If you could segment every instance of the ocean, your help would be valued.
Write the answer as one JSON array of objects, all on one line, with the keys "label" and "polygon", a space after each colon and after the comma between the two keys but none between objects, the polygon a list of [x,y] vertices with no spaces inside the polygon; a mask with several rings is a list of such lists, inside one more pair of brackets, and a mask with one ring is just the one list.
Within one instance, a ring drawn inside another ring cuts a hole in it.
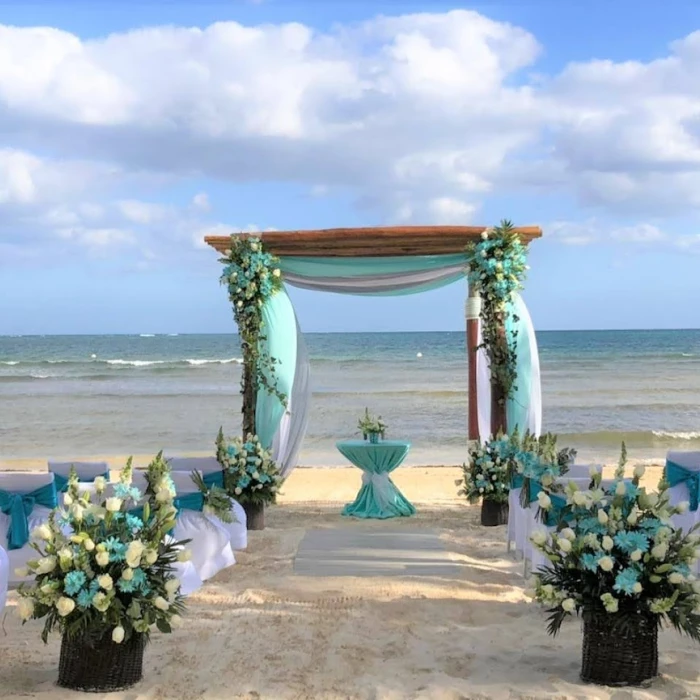
[{"label": "ocean", "polygon": [[[229,434],[237,434],[240,424],[240,350],[236,335],[0,336],[0,459],[74,458],[81,455],[204,452],[211,450],[219,425]],[[624,439],[632,457],[658,459],[670,448],[700,450],[700,330],[538,332],[543,383],[544,429],[560,434],[559,444],[578,448],[581,459],[614,460]],[[389,436],[412,441],[408,465],[461,464],[465,458],[467,407],[467,374],[464,333],[310,334],[306,336],[312,361],[313,398],[308,431],[299,464],[333,466],[344,463],[333,444],[339,439],[355,436],[357,419],[367,406],[389,423]]]}]

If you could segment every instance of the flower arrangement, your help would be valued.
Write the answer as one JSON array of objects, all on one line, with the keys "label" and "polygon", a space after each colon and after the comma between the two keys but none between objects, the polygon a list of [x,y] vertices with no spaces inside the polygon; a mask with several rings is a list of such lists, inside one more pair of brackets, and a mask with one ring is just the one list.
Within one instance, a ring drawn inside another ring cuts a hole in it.
[{"label": "flower arrangement", "polygon": [[505,325],[509,316],[508,303],[512,301],[514,294],[521,288],[526,270],[526,250],[511,222],[504,220],[500,225],[482,232],[480,240],[467,246],[468,266],[468,281],[473,290],[480,294],[482,301],[480,316],[483,339],[482,346],[486,351],[490,366],[492,390],[505,422],[505,403],[516,388],[517,370],[517,357],[515,347],[517,330],[506,332]]},{"label": "flower arrangement", "polygon": [[275,502],[283,479],[269,451],[264,449],[257,435],[248,435],[245,441],[239,437],[227,440],[220,429],[216,443],[218,460],[224,472],[224,488],[227,494],[244,505],[263,505]]},{"label": "flower arrangement", "polygon": [[[589,490],[579,490],[573,482],[567,485],[564,504],[557,516],[559,524],[556,532],[537,531],[532,537],[533,544],[545,555],[549,563],[534,576],[532,596],[548,608],[548,633],[556,636],[565,618],[581,613],[585,624],[602,618],[609,629],[612,640],[619,646],[622,638],[636,639],[640,630],[651,630],[654,635],[664,621],[700,642],[700,585],[691,570],[699,555],[697,546],[700,539],[696,534],[673,529],[670,517],[687,509],[687,502],[674,507],[669,504],[668,485],[662,481],[658,493],[648,493],[639,484],[644,472],[644,466],[636,466],[632,479],[624,479],[625,465],[622,459],[612,485],[604,488],[600,473],[593,473]],[[647,676],[656,675],[656,651],[653,647],[653,663]]]},{"label": "flower arrangement", "polygon": [[358,421],[358,429],[362,434],[365,440],[372,436],[379,436],[384,439],[388,427],[386,423],[385,424],[380,416],[375,417],[370,414],[367,407],[364,414]]},{"label": "flower arrangement", "polygon": [[220,260],[225,265],[220,280],[227,288],[241,340],[244,370],[242,376],[241,391],[243,395],[243,434],[255,433],[255,397],[260,388],[277,396],[286,407],[287,397],[278,390],[275,375],[275,365],[279,362],[264,351],[264,326],[262,311],[265,302],[282,288],[282,279],[278,258],[266,252],[260,239],[251,236],[231,235],[231,246]]},{"label": "flower arrangement", "polygon": [[[33,531],[34,547],[40,557],[28,562],[28,569],[36,576],[33,584],[20,586],[19,613],[23,620],[46,619],[41,637],[45,641],[56,626],[64,637],[98,641],[109,635],[114,643],[121,644],[136,635],[148,638],[153,627],[166,633],[181,625],[184,605],[180,590],[180,582],[173,573],[175,562],[188,560],[189,553],[181,544],[165,537],[174,526],[176,513],[171,500],[155,497],[156,508],[145,502],[141,511],[136,507],[143,495],[131,484],[132,468],[130,459],[115,485],[108,488],[102,476],[94,480],[94,497],[89,490],[80,489],[75,471],[71,472],[63,507],[51,513],[48,522]],[[30,572],[18,570],[17,575],[26,576]]]},{"label": "flower arrangement", "polygon": [[510,473],[512,469],[512,461],[519,447],[519,442],[508,436],[500,435],[486,443],[472,445],[469,449],[469,461],[463,465],[463,478],[455,482],[457,486],[462,486],[458,494],[466,497],[470,503],[476,503],[481,499],[498,503],[507,503],[510,486]]}]

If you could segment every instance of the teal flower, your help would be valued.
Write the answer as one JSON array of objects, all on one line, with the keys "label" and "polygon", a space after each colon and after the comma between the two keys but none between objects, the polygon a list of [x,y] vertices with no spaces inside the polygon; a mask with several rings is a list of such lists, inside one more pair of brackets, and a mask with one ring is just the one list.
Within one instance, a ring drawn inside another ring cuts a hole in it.
[{"label": "teal flower", "polygon": [[83,571],[71,571],[65,576],[64,587],[65,593],[71,596],[75,596],[82,588],[86,582],[87,578]]},{"label": "teal flower", "polygon": [[632,568],[626,568],[617,574],[613,588],[618,592],[628,594],[626,595],[631,595],[635,593],[634,586],[638,583],[639,577],[638,571]]}]

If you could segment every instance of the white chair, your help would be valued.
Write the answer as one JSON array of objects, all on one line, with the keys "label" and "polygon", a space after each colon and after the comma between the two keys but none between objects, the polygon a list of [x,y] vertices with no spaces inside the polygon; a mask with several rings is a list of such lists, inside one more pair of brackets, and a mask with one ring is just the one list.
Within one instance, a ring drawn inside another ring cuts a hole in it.
[{"label": "white chair", "polygon": [[599,464],[592,465],[580,464],[569,465],[569,469],[563,478],[586,479],[590,482],[590,472],[593,467],[600,474],[602,474],[603,466]]},{"label": "white chair", "polygon": [[[206,481],[208,475],[214,475],[221,472],[221,466],[215,457],[194,458],[190,457],[169,457],[167,460],[173,472],[187,472],[198,471],[202,473]],[[232,499],[232,506],[231,511],[234,519],[233,523],[224,523],[230,534],[231,547],[235,550],[245,550],[247,546],[247,521],[246,514],[242,506],[236,501]]]},{"label": "white chair", "polygon": [[[667,454],[667,469],[670,464],[674,464],[681,468],[690,472],[700,472],[700,452],[669,451]],[[694,511],[689,508],[686,512],[682,514],[674,515],[672,519],[674,527],[682,530],[686,532],[692,528],[696,523],[700,522],[700,508]],[[687,482],[682,482],[670,487],[669,492],[669,503],[674,506],[685,501],[690,502],[691,498]]]},{"label": "white chair", "polygon": [[50,513],[58,504],[54,478],[53,473],[21,472],[0,472],[0,503],[8,498],[3,494],[24,495],[41,494],[31,511],[27,516],[27,526],[29,534],[29,540],[20,547],[15,548],[11,547],[8,541],[10,526],[10,515],[0,510],[0,545],[6,550],[9,561],[9,584],[15,584],[31,578],[19,578],[14,574],[15,569],[24,567],[29,560],[37,557],[37,553],[30,545],[32,530],[47,521]]},{"label": "white chair", "polygon": [[10,564],[8,555],[4,548],[0,545],[0,616],[4,610],[9,583],[10,571]]},{"label": "white chair", "polygon": [[70,475],[71,469],[75,469],[77,475],[81,486],[92,486],[93,480],[99,476],[104,476],[109,482],[109,467],[108,463],[103,461],[95,462],[56,461],[48,460],[48,470],[56,476],[56,485],[59,492],[64,489]]}]

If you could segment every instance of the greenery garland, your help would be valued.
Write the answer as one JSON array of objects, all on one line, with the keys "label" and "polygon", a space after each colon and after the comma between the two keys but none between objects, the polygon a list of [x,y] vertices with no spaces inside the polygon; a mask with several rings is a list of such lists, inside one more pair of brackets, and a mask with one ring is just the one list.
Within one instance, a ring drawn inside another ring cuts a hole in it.
[{"label": "greenery garland", "polygon": [[266,340],[262,310],[265,302],[283,288],[279,259],[266,251],[258,237],[231,235],[231,246],[220,260],[225,265],[221,277],[221,283],[227,287],[241,341],[244,368],[241,381],[241,392],[243,396],[243,436],[256,432],[255,419],[255,408],[257,392],[261,388],[278,398],[283,405],[287,407],[287,396],[277,388],[276,367],[279,361],[264,350],[261,344]]},{"label": "greenery garland", "polygon": [[[507,401],[517,389],[517,354],[516,350],[517,330],[506,332],[505,327],[510,314],[507,307],[516,292],[521,289],[526,270],[526,249],[511,222],[504,219],[500,225],[482,232],[480,241],[467,245],[468,267],[468,280],[471,288],[480,295],[482,300],[480,316],[483,342],[479,347],[485,349],[490,363],[492,389],[497,402],[503,409]],[[519,318],[513,314],[513,321],[517,322]]]}]

